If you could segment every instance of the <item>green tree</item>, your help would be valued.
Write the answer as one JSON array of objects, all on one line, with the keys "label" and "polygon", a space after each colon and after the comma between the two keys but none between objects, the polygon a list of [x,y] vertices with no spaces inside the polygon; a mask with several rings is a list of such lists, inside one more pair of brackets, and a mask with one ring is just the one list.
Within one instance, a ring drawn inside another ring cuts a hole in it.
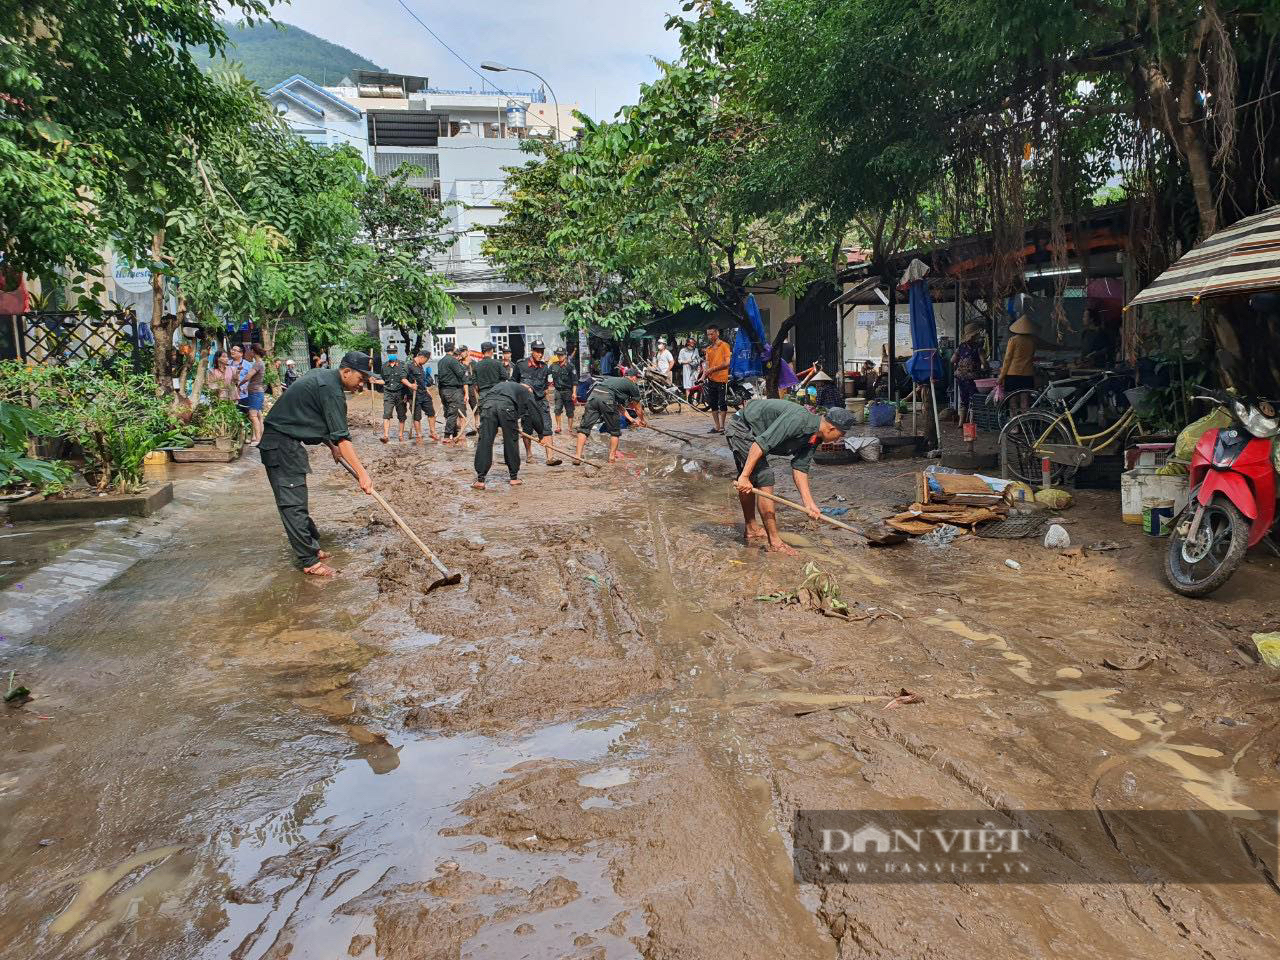
[{"label": "green tree", "polygon": [[83,271],[96,263],[110,234],[103,214],[116,197],[136,187],[150,158],[172,149],[175,129],[199,145],[210,129],[212,81],[202,74],[187,49],[196,44],[220,50],[225,40],[217,15],[240,14],[252,21],[266,16],[266,0],[165,0],[13,0],[0,8],[0,249],[6,270],[46,277],[67,265]]},{"label": "green tree", "polygon": [[351,270],[352,296],[359,307],[400,332],[408,349],[416,351],[422,346],[424,333],[442,326],[454,315],[455,305],[448,292],[446,278],[432,268],[432,259],[447,251],[452,244],[447,229],[449,220],[440,203],[425,192],[407,184],[410,177],[422,174],[420,169],[407,164],[386,178],[369,174],[356,202],[361,242]]}]

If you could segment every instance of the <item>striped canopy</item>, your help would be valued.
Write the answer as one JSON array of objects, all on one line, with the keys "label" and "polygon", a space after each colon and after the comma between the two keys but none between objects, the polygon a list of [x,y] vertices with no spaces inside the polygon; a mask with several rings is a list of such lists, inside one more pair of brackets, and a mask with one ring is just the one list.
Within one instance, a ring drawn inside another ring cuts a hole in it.
[{"label": "striped canopy", "polygon": [[1129,307],[1150,303],[1249,293],[1280,288],[1280,204],[1218,232],[1189,251],[1130,302]]}]

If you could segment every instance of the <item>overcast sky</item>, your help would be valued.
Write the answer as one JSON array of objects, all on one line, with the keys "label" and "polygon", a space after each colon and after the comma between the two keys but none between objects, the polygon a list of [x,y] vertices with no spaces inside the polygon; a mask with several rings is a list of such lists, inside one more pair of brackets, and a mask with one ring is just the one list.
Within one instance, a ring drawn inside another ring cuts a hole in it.
[{"label": "overcast sky", "polygon": [[[635,101],[639,84],[657,76],[653,58],[673,59],[677,45],[674,36],[663,29],[667,13],[680,13],[680,0],[469,0],[404,0],[408,7],[474,67],[486,59],[527,67],[545,76],[563,104],[576,101],[593,119],[609,118],[623,104]],[[273,11],[276,19],[296,25],[362,55],[394,72],[426,75],[435,87],[477,87],[481,80],[434,39],[394,0],[293,0]],[[532,89],[537,83],[526,74],[484,74],[504,89]]]}]

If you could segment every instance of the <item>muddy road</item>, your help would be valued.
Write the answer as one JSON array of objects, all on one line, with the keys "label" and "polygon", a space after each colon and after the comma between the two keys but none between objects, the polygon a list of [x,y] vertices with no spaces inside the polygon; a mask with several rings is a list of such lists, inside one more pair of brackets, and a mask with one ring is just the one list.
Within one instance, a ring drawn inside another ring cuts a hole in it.
[{"label": "muddy road", "polygon": [[[344,576],[319,584],[294,573],[261,468],[247,463],[110,584],[29,635],[0,641],[0,668],[16,670],[38,699],[0,716],[0,957],[187,958],[761,958],[907,957],[1240,958],[1275,956],[1280,944],[1275,846],[1252,812],[1277,807],[1280,696],[1270,675],[1247,654],[1249,634],[1280,621],[1273,565],[1258,556],[1215,601],[1180,601],[1161,587],[1156,546],[1113,524],[1126,549],[1072,560],[1023,540],[872,550],[802,519],[784,518],[798,558],[743,548],[723,442],[623,436],[634,458],[605,471],[528,465],[524,485],[471,492],[470,450],[377,443],[363,402],[352,402],[358,445],[380,490],[464,578],[462,585],[424,594],[430,567],[322,454],[311,478],[313,512]],[[1225,851],[1259,882],[1237,885],[1088,883],[1091,858],[1125,856],[1124,837],[1103,851],[1076,837],[1043,835],[1035,853],[1063,882],[1013,887],[953,881],[885,886],[794,882],[789,842],[797,809],[973,809],[1034,823],[1037,809],[1192,808],[1231,812],[1235,846]],[[913,461],[814,469],[819,502],[849,506],[852,522],[878,518],[911,497]],[[755,598],[798,588],[808,562],[835,576],[853,621]],[[662,424],[706,429],[699,421],[666,417]],[[1073,535],[1096,522],[1083,505]],[[888,706],[904,687],[920,702]]]}]

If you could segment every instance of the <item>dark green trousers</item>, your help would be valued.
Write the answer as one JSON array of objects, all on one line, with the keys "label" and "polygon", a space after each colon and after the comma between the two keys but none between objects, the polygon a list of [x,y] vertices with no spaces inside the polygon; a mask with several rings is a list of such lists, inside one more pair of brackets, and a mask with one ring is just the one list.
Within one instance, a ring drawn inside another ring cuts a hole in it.
[{"label": "dark green trousers", "polygon": [[504,460],[511,478],[517,478],[521,462],[516,407],[510,402],[491,397],[484,401],[480,409],[478,437],[474,460],[475,471],[478,480],[484,481],[492,465],[494,444],[499,428],[502,432]]},{"label": "dark green trousers", "polygon": [[309,513],[306,477],[309,470],[309,462],[306,451],[301,442],[269,430],[263,439],[270,447],[260,450],[266,472],[285,531],[299,568],[309,567],[317,562],[320,547],[318,531]]}]

